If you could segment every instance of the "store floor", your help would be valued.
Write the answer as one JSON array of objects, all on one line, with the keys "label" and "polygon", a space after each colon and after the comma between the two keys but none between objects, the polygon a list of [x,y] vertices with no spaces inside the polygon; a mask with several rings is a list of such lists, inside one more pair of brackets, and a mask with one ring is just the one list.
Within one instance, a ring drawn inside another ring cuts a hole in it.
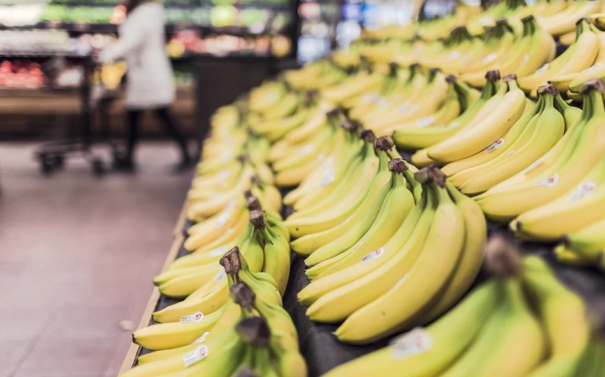
[{"label": "store floor", "polygon": [[32,156],[33,144],[0,143],[0,306],[0,377],[116,377],[131,340],[131,330],[124,330],[120,323],[126,320],[137,326],[152,289],[151,278],[160,271],[171,242],[171,237],[190,179],[188,173],[176,175],[170,172],[170,165],[177,160],[177,151],[171,144],[151,143],[141,145],[138,157],[140,167],[136,175],[112,174],[96,179],[84,162],[70,162],[65,170],[49,177],[42,176]]}]

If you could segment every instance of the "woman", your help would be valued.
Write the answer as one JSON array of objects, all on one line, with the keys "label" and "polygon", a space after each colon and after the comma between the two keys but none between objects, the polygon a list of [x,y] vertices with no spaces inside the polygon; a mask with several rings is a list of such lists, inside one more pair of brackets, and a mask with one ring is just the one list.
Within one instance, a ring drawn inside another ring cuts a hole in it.
[{"label": "woman", "polygon": [[119,28],[120,37],[119,41],[105,49],[99,55],[101,62],[112,62],[125,58],[128,68],[128,78],[126,94],[126,104],[128,112],[128,128],[127,153],[125,157],[119,158],[116,162],[117,168],[130,169],[134,168],[133,159],[134,150],[138,137],[138,130],[140,117],[143,110],[153,110],[164,126],[167,131],[178,143],[181,153],[181,162],[177,168],[181,169],[187,167],[191,162],[187,149],[187,142],[168,110],[174,100],[175,92],[171,64],[165,50],[165,28],[162,5],[154,1],[146,0],[126,0],[124,4],[126,8],[126,18]]}]

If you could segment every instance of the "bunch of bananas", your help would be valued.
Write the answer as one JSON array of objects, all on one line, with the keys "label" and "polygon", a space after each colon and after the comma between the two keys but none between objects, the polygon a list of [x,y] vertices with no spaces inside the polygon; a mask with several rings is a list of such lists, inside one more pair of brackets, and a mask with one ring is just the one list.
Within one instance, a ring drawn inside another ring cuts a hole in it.
[{"label": "bunch of bananas", "polygon": [[[496,139],[494,143],[474,155],[449,163],[444,166],[443,170],[453,184],[467,195],[475,195],[485,192],[501,182],[524,170],[540,157],[551,149],[563,136],[566,130],[572,130],[576,125],[580,116],[580,109],[570,108],[561,98],[557,90],[551,84],[541,87],[539,100],[537,105],[517,119],[505,133]],[[469,142],[471,138],[467,135],[463,142]],[[430,156],[433,150],[431,146],[427,151]]]},{"label": "bunch of bananas", "polygon": [[[310,305],[307,314],[314,321],[332,323],[345,322],[334,332],[340,341],[357,344],[371,342],[414,325],[427,323],[448,310],[467,290],[477,274],[482,261],[482,250],[486,235],[485,219],[476,203],[458,192],[435,167],[428,167],[411,175],[402,159],[396,158],[388,162],[389,173],[382,167],[369,186],[368,192],[350,218],[354,222],[345,233],[329,242],[324,242],[304,260],[310,268],[306,274],[313,281],[298,294],[299,300],[303,305]],[[377,154],[391,153],[392,142],[387,136],[376,140]],[[288,219],[286,225],[295,229],[298,225]],[[292,242],[294,248],[295,244],[312,235],[307,235]],[[379,317],[381,321],[372,320]]]},{"label": "bunch of bananas", "polygon": [[550,150],[530,163],[527,168],[475,198],[488,217],[501,221],[511,221],[511,227],[519,237],[528,239],[555,240],[588,226],[602,219],[602,173],[605,160],[605,130],[603,126],[603,117],[604,111],[603,96],[605,86],[601,80],[589,80],[580,88],[584,98],[584,107],[579,120],[576,125],[569,124],[570,129]]},{"label": "bunch of bananas", "polygon": [[[573,377],[601,377],[605,368],[605,343],[596,336],[592,337],[585,306],[581,298],[561,284],[543,260],[535,256],[523,258],[504,239],[497,236],[491,239],[486,250],[486,262],[494,277],[475,288],[460,303],[457,307],[426,328],[417,328],[397,338],[387,347],[340,366],[327,373],[325,377],[348,377],[373,375],[413,377],[426,376],[454,376],[475,377],[519,376],[542,377],[548,376]],[[373,322],[366,322],[363,326],[372,326],[382,316],[376,315]]]},{"label": "bunch of bananas", "polygon": [[127,377],[161,376],[166,377],[203,375],[208,376],[221,376],[238,375],[244,371],[250,376],[303,377],[307,375],[306,365],[298,350],[298,341],[295,327],[287,312],[281,307],[282,299],[275,280],[267,273],[256,273],[252,271],[248,262],[237,246],[221,257],[220,264],[223,269],[214,282],[214,286],[223,284],[228,287],[224,302],[208,312],[205,316],[199,311],[183,317],[180,321],[155,325],[137,331],[133,336],[135,342],[149,349],[157,351],[138,357],[138,366],[121,375]]}]

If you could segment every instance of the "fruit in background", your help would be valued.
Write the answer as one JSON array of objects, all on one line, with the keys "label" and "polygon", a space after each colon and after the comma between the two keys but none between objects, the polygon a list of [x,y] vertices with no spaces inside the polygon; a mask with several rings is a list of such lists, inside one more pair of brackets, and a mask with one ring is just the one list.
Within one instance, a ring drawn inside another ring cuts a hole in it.
[{"label": "fruit in background", "polygon": [[235,25],[238,16],[238,12],[237,8],[232,6],[226,5],[220,5],[212,8],[210,16],[212,26],[217,27],[225,27]]},{"label": "fruit in background", "polygon": [[176,58],[180,57],[184,55],[186,51],[185,44],[180,41],[176,39],[173,39],[167,44],[166,49],[167,52],[170,57]]}]

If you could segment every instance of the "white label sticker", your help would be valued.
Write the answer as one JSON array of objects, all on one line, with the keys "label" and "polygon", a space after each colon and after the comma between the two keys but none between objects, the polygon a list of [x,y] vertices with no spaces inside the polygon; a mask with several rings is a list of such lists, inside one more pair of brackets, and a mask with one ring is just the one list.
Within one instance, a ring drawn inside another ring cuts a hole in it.
[{"label": "white label sticker", "polygon": [[429,126],[433,124],[435,120],[434,117],[430,116],[419,119],[417,122],[419,128],[424,128]]},{"label": "white label sticker", "polygon": [[225,169],[225,170],[220,171],[218,175],[219,179],[223,180],[227,178],[231,175],[231,171]]},{"label": "white label sticker", "polygon": [[409,102],[403,102],[397,109],[397,113],[400,114],[406,111],[406,110],[409,106]]},{"label": "white label sticker", "polygon": [[491,145],[485,149],[485,152],[490,153],[493,151],[497,149],[504,144],[505,140],[502,138],[500,138],[497,140]]},{"label": "white label sticker", "polygon": [[204,317],[204,315],[200,312],[198,311],[194,313],[195,314],[185,316],[180,319],[180,323],[196,323],[201,321]]},{"label": "white label sticker", "polygon": [[485,57],[483,61],[484,63],[488,63],[496,59],[497,58],[497,54],[495,53],[491,53]]},{"label": "white label sticker", "polygon": [[558,173],[555,173],[555,174],[540,181],[534,184],[535,187],[542,186],[555,187],[558,183],[559,177]]},{"label": "white label sticker", "polygon": [[492,18],[488,16],[485,16],[480,19],[480,23],[484,26],[488,26],[494,23]]},{"label": "white label sticker", "polygon": [[207,346],[203,345],[199,346],[195,350],[185,354],[183,357],[183,361],[186,368],[202,360],[208,356],[209,351]]},{"label": "white label sticker", "polygon": [[334,172],[335,174],[334,168],[329,168],[331,169],[326,170],[323,175],[321,181],[320,187],[324,188],[336,180],[335,179]]},{"label": "white label sticker", "polygon": [[221,158],[222,162],[228,162],[231,158],[232,156],[232,152],[230,150],[226,150],[221,154]]},{"label": "white label sticker", "polygon": [[320,170],[325,170],[331,168],[333,163],[333,159],[334,158],[330,157],[326,159],[325,159],[320,166]]},{"label": "white label sticker", "polygon": [[409,113],[410,115],[416,112],[419,108],[419,107],[416,103],[415,105],[411,107]]},{"label": "white label sticker", "polygon": [[535,72],[534,74],[539,74],[545,71],[549,68],[550,64],[548,63],[547,63],[544,65]]},{"label": "white label sticker", "polygon": [[224,268],[221,267],[220,271],[215,275],[214,279],[217,283],[218,282],[226,276],[226,272],[225,272]]},{"label": "white label sticker", "polygon": [[227,223],[230,218],[230,214],[226,213],[222,213],[218,218],[215,223],[215,227],[217,228],[221,228],[222,227]]},{"label": "white label sticker", "polygon": [[376,250],[363,257],[361,260],[362,263],[365,263],[370,261],[374,259],[380,258],[384,253],[384,248],[380,248]]},{"label": "white label sticker", "polygon": [[237,200],[235,199],[231,199],[227,204],[225,208],[224,207],[224,211],[229,211],[234,208],[237,202]]},{"label": "white label sticker", "polygon": [[455,50],[448,54],[448,58],[451,59],[458,59],[460,56],[461,55],[459,51]]},{"label": "white label sticker", "polygon": [[590,194],[596,189],[598,185],[595,182],[589,181],[580,184],[576,189],[569,199],[571,201],[573,201],[581,199]]},{"label": "white label sticker", "polygon": [[223,245],[219,247],[214,249],[209,252],[212,257],[222,256],[227,252],[228,248],[228,246],[227,245]]},{"label": "white label sticker", "polygon": [[209,334],[210,334],[209,332],[205,332],[202,336],[193,342],[192,344],[199,344],[204,342]]},{"label": "white label sticker", "polygon": [[523,174],[527,174],[535,169],[541,165],[541,164],[545,162],[542,160],[540,160],[535,162],[526,169]]},{"label": "white label sticker", "polygon": [[314,146],[312,145],[307,145],[302,148],[301,149],[299,153],[300,156],[305,156],[309,154],[314,151]]},{"label": "white label sticker", "polygon": [[416,328],[392,341],[393,354],[394,358],[399,359],[407,358],[416,355],[421,354],[431,349],[433,345],[432,337],[422,328]]}]

